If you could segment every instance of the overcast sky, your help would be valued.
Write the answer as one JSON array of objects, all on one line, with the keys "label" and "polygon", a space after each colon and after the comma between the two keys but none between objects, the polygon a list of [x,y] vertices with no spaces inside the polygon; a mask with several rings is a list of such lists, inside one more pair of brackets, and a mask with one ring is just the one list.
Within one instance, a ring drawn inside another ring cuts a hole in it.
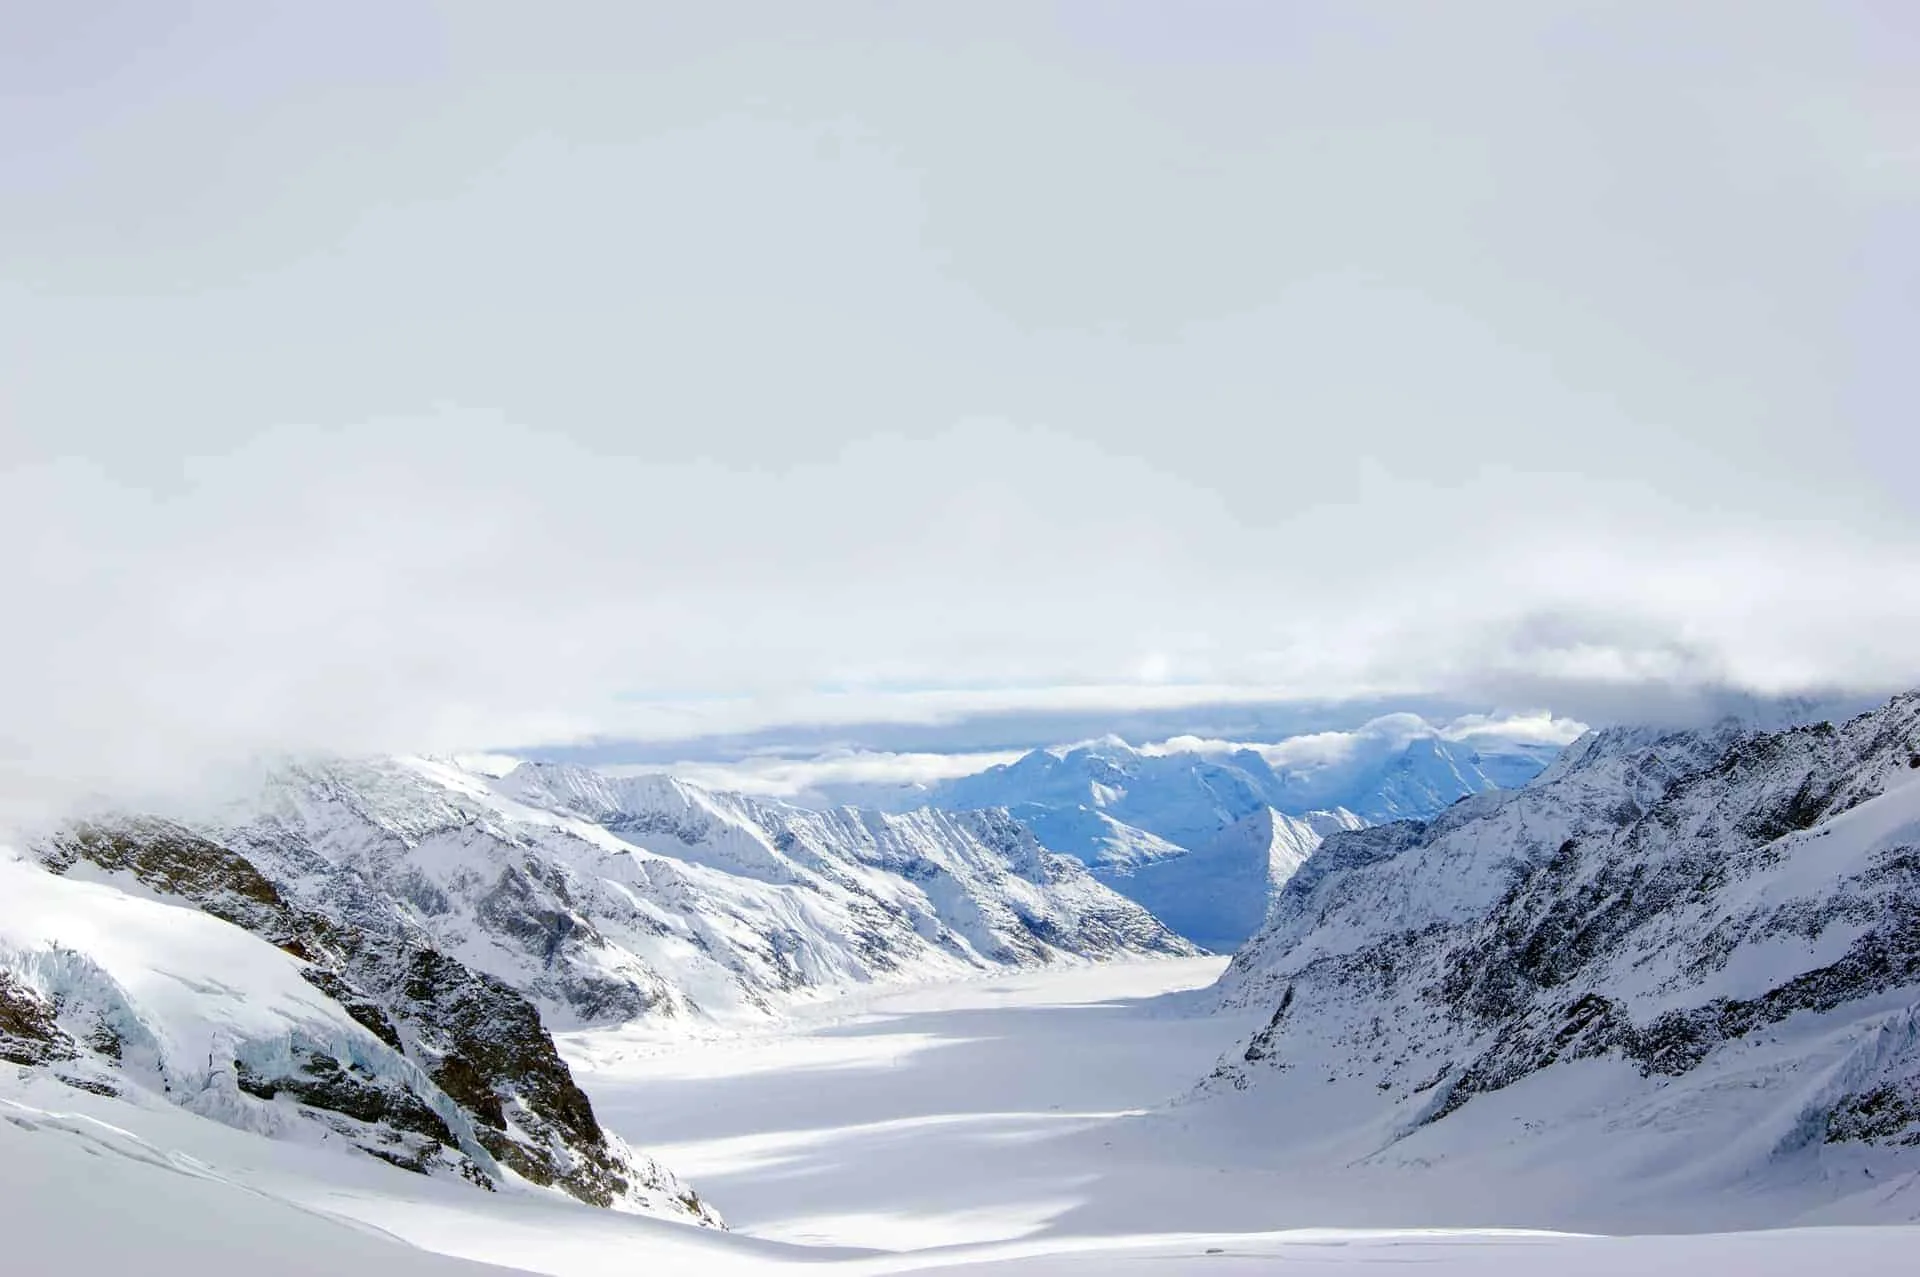
[{"label": "overcast sky", "polygon": [[258,748],[454,749],[1012,712],[1424,694],[1597,718],[1653,689],[1871,687],[1920,680],[1920,227],[1920,16],[1901,0],[1774,3],[721,4],[0,2],[0,533],[5,539],[0,760],[13,784],[182,770]]}]

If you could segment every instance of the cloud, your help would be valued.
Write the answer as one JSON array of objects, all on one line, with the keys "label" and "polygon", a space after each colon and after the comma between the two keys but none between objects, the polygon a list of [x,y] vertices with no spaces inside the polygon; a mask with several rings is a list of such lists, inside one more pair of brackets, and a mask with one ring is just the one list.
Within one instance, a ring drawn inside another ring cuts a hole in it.
[{"label": "cloud", "polygon": [[904,788],[977,773],[995,765],[1012,762],[1021,756],[1020,751],[945,754],[872,751],[838,751],[807,758],[753,757],[727,762],[688,760],[662,766],[639,764],[606,766],[602,769],[613,775],[664,772],[712,789],[750,793],[800,801],[834,801],[833,794],[865,788]]},{"label": "cloud", "polygon": [[1532,5],[1474,19],[1305,5],[1282,22],[1249,9],[1175,55],[1038,9],[753,22],[619,10],[576,25],[451,9],[371,70],[346,37],[317,42],[262,17],[238,55],[202,26],[153,40],[135,78],[104,74],[112,50],[43,21],[3,52],[33,74],[0,75],[0,337],[11,354],[0,374],[0,793],[182,784],[262,749],[475,750],[749,734],[786,725],[958,724],[1014,715],[1105,716],[1353,699],[1542,707],[1588,721],[1920,679],[1920,528],[1910,494],[1912,362],[1887,336],[1915,328],[1901,223],[1910,183],[1827,180],[1881,163],[1914,94],[1910,78],[1834,35],[1868,11],[1590,15],[1578,33]]},{"label": "cloud", "polygon": [[1483,714],[1465,715],[1445,725],[1439,733],[1445,740],[1470,742],[1482,740],[1561,746],[1568,744],[1586,729],[1586,725],[1572,719],[1556,716],[1546,711],[1500,716]]},{"label": "cloud", "polygon": [[1587,729],[1587,724],[1543,711],[1504,715],[1474,714],[1435,724],[1416,714],[1401,712],[1374,717],[1356,728],[1305,733],[1270,742],[1234,741],[1180,735],[1140,747],[1144,753],[1161,755],[1177,753],[1230,754],[1248,750],[1259,754],[1278,771],[1311,771],[1348,764],[1362,756],[1378,757],[1400,751],[1413,741],[1427,738],[1471,743],[1487,749],[1503,744],[1564,746]]}]

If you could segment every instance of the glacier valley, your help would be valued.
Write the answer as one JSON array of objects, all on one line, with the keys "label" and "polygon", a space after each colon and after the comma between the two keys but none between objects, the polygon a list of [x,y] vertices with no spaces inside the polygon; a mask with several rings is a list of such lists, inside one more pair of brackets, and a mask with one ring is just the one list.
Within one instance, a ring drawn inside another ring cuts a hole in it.
[{"label": "glacier valley", "polygon": [[[438,759],[315,760],[278,767],[218,803],[167,811],[100,810],[18,835],[0,862],[0,1115],[10,1243],[39,1271],[105,1271],[138,1259],[164,1271],[617,1273],[1202,1271],[1366,1272],[1380,1262],[1420,1262],[1436,1273],[1907,1270],[1920,1235],[1920,888],[1920,693],[1840,721],[1591,731],[1555,755],[1435,786],[1417,766],[1380,769],[1403,807],[1277,809],[1250,759],[1145,754],[1114,741],[1060,751],[968,779],[1000,805],[814,809],[652,777],[533,762],[494,774]],[[1091,845],[1018,812],[1043,803],[1095,817]],[[88,1228],[85,1203],[111,1203],[116,1228]]]}]

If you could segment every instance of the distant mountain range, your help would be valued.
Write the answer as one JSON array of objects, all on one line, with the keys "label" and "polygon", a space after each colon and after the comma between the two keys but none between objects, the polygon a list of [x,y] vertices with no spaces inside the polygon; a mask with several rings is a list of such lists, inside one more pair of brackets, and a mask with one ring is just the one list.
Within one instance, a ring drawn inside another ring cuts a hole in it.
[{"label": "distant mountain range", "polygon": [[897,787],[879,798],[891,807],[926,806],[947,810],[1004,809],[1031,829],[1046,848],[1077,858],[1105,883],[1145,906],[1186,937],[1212,949],[1232,950],[1264,922],[1268,901],[1327,832],[1396,820],[1429,818],[1465,796],[1520,786],[1542,771],[1560,751],[1559,743],[1493,735],[1450,740],[1423,719],[1403,714],[1379,719],[1358,731],[1305,738],[1267,747],[1196,742],[1193,748],[1137,748],[1114,736],[1062,749],[1032,751],[1013,762],[929,786]]},{"label": "distant mountain range", "polygon": [[[1266,748],[1253,746],[1141,750],[1112,737],[1062,750],[1035,750],[1014,762],[930,787],[923,801],[944,809],[1007,807],[1027,818],[1034,807],[1052,812],[1089,811],[1191,849],[1263,805],[1292,816],[1343,808],[1370,824],[1432,815],[1465,795],[1521,785],[1544,769],[1559,752],[1560,744],[1510,740],[1450,741],[1416,718],[1391,731],[1345,734],[1319,752],[1310,741]],[[1034,825],[1049,846],[1093,863],[1127,859],[1124,839],[1115,840],[1103,822],[1072,823],[1062,815]]]}]

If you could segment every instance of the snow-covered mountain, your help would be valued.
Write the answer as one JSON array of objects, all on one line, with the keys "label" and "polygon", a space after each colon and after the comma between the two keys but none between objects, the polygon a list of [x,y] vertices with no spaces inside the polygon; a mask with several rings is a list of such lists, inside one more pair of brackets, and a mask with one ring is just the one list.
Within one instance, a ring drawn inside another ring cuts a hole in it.
[{"label": "snow-covered mountain", "polygon": [[1033,750],[1016,761],[932,786],[928,804],[951,810],[1006,806],[1031,823],[1051,812],[1055,840],[1048,845],[1093,864],[1131,857],[1106,823],[1069,813],[1090,813],[1187,849],[1200,846],[1223,828],[1267,805],[1289,815],[1344,809],[1370,823],[1430,816],[1466,795],[1520,785],[1544,769],[1560,750],[1556,743],[1494,737],[1444,738],[1435,727],[1411,715],[1394,715],[1354,732],[1298,740],[1271,747],[1136,748],[1114,737],[1061,750]]},{"label": "snow-covered mountain", "polygon": [[1231,951],[1264,922],[1270,898],[1326,832],[1412,816],[1429,817],[1464,796],[1522,784],[1549,764],[1559,745],[1494,737],[1452,741],[1415,715],[1394,715],[1353,732],[1300,740],[1265,749],[1252,746],[1142,750],[1114,737],[1061,750],[1035,750],[1015,761],[934,786],[923,795],[931,805],[950,810],[1003,806],[1033,831],[1048,848],[1079,858],[1103,881],[1146,907],[1187,938],[1215,950]]},{"label": "snow-covered mountain", "polygon": [[1333,834],[1281,890],[1266,928],[1236,957],[1218,987],[1225,1004],[1271,1010],[1266,1025],[1224,1057],[1199,1094],[1283,1158],[1307,1149],[1331,1164],[1405,1169],[1444,1165],[1448,1176],[1512,1177],[1519,1193],[1589,1193],[1593,1202],[1631,1203],[1638,1219],[1671,1199],[1677,1224],[1778,1222],[1819,1202],[1920,1172],[1920,692],[1849,721],[1762,734],[1730,722],[1704,732],[1615,729],[1587,735],[1524,789],[1473,796],[1431,819]]},{"label": "snow-covered mountain", "polygon": [[720,1218],[676,1177],[601,1128],[533,1007],[515,991],[464,967],[403,928],[382,931],[298,908],[233,850],[162,821],[75,826],[38,848],[38,861],[9,854],[0,861],[0,1059],[88,1092],[148,1107],[173,1104],[210,1121],[266,1136],[354,1151],[418,1174],[442,1175],[490,1190],[518,1187],[561,1192],[593,1205],[712,1225]]},{"label": "snow-covered mountain", "polygon": [[450,1175],[479,1186],[533,1185],[599,1205],[717,1224],[718,1215],[678,1180],[601,1128],[548,1029],[653,1017],[765,1015],[788,998],[874,980],[929,978],[1114,955],[1192,953],[1192,947],[1001,812],[814,813],[656,778],[612,780],[579,768],[525,766],[502,778],[419,758],[290,765],[245,801],[187,820],[111,813],[59,829],[0,867],[0,1057],[94,1089],[175,1102],[206,1118],[263,1134],[333,1143],[421,1173]]},{"label": "snow-covered mountain", "polygon": [[1004,812],[813,812],[655,777],[614,779],[581,767],[528,764],[495,778],[435,760],[391,759],[310,764],[277,772],[260,796],[223,815],[217,837],[234,846],[301,906],[366,927],[412,926],[442,952],[523,992],[559,1027],[653,1017],[764,1015],[786,998],[874,980],[922,978],[1115,954],[1181,953],[1190,949],[1142,910],[1097,883],[1073,860],[1051,854]]}]

